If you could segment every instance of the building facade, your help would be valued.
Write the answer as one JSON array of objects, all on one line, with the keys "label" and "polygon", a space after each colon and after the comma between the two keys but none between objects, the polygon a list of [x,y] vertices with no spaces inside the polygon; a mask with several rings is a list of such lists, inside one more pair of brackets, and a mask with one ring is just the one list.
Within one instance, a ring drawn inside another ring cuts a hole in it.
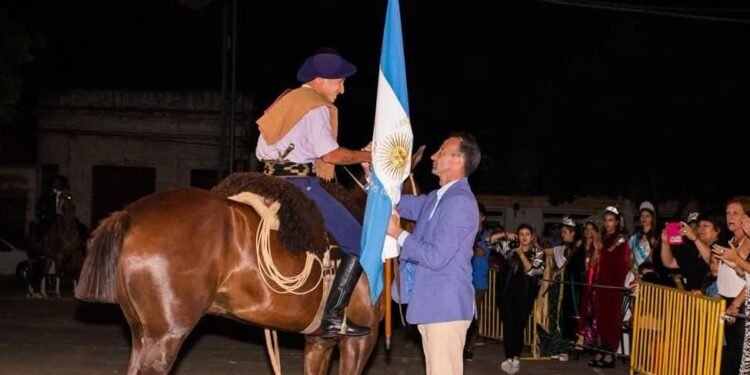
[{"label": "building facade", "polygon": [[[75,90],[47,95],[41,99],[39,117],[39,157],[37,197],[52,175],[61,174],[68,178],[75,201],[79,220],[90,227],[109,214],[148,194],[169,188],[191,186],[210,188],[228,169],[228,126],[222,126],[222,95],[211,92],[159,92],[100,90]],[[249,158],[249,115],[252,109],[251,101],[240,95],[235,106],[235,170],[246,169]]]}]

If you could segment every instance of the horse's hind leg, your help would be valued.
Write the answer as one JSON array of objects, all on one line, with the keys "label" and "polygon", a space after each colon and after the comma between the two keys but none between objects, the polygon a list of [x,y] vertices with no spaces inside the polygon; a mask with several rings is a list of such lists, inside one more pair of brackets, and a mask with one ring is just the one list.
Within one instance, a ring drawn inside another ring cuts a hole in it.
[{"label": "horse's hind leg", "polygon": [[131,329],[133,330],[132,338],[131,355],[128,371],[128,375],[144,375],[148,374],[161,375],[168,374],[174,363],[180,348],[189,331],[182,333],[171,333],[159,335],[151,335],[145,334],[144,330]]},{"label": "horse's hind leg", "polygon": [[120,303],[131,328],[131,354],[127,374],[132,375],[138,374],[143,375],[149,374],[159,375],[168,374],[174,363],[183,342],[197,321],[193,325],[180,327],[172,325],[163,325],[159,322],[146,320],[145,322],[140,321],[138,315],[131,307],[124,303]]},{"label": "horse's hind leg", "polygon": [[55,294],[57,298],[62,297],[61,294],[60,288],[61,280],[61,276],[58,274],[56,274],[54,279],[55,281]]},{"label": "horse's hind leg", "polygon": [[336,343],[336,341],[329,339],[324,339],[319,336],[313,336],[307,335],[305,338],[304,363],[304,374],[309,375],[323,375],[328,374],[330,365],[331,356]]},{"label": "horse's hind leg", "polygon": [[[131,346],[131,355],[128,370],[129,375],[168,374],[174,363],[183,342],[200,318],[204,310],[199,303],[192,303],[189,295],[190,291],[177,295],[179,291],[171,290],[168,285],[154,285],[146,278],[118,288],[118,301],[131,328],[132,341]],[[129,293],[129,290],[139,290],[135,293]]]}]

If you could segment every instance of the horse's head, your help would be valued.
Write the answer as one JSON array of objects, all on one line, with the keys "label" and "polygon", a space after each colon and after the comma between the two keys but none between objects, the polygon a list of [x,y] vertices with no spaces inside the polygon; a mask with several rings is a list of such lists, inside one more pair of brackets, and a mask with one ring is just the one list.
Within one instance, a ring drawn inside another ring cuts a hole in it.
[{"label": "horse's head", "polygon": [[417,164],[422,160],[423,156],[426,146],[422,145],[412,154],[411,163],[411,172],[402,189],[402,194],[420,195],[421,190],[414,180],[413,173]]},{"label": "horse's head", "polygon": [[66,189],[59,192],[57,198],[57,214],[64,217],[72,217],[75,215],[75,211],[76,207],[70,190]]}]

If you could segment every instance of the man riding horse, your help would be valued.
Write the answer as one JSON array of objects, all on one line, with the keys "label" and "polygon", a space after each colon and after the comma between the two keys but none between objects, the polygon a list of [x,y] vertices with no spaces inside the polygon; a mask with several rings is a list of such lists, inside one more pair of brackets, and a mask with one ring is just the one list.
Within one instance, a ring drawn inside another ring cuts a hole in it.
[{"label": "man riding horse", "polygon": [[66,190],[70,190],[70,186],[66,177],[60,175],[56,175],[51,180],[48,188],[40,197],[37,201],[35,209],[37,218],[39,225],[39,230],[40,238],[44,237],[59,215],[62,215],[60,194]]},{"label": "man riding horse", "polygon": [[362,272],[359,262],[361,226],[346,208],[321,187],[318,178],[328,181],[333,178],[335,165],[346,165],[371,162],[371,152],[352,150],[339,146],[336,139],[338,127],[337,107],[333,104],[337,96],[344,93],[344,80],[356,72],[356,67],[332,50],[322,50],[305,60],[297,73],[297,79],[303,83],[299,88],[285,91],[265,112],[257,122],[261,133],[256,148],[256,157],[264,162],[264,173],[284,178],[304,192],[307,197],[315,203],[322,213],[326,230],[334,236],[344,254],[327,301],[321,323],[322,337],[331,338],[341,335],[357,336],[370,334],[369,328],[356,325],[345,319],[344,311],[348,304],[354,288]]}]

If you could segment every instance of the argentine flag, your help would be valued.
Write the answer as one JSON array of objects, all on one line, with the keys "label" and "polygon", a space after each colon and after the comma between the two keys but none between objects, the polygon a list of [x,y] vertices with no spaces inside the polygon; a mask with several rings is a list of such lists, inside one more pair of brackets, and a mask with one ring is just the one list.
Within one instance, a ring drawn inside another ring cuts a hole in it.
[{"label": "argentine flag", "polygon": [[403,44],[398,0],[388,0],[380,63],[374,130],[372,144],[372,167],[362,233],[360,262],[368,279],[373,303],[376,302],[383,288],[383,263],[385,259],[398,256],[398,244],[396,240],[386,235],[387,226],[390,218],[393,206],[399,202],[401,194],[401,186],[410,173],[413,135],[409,118],[409,113]]}]

